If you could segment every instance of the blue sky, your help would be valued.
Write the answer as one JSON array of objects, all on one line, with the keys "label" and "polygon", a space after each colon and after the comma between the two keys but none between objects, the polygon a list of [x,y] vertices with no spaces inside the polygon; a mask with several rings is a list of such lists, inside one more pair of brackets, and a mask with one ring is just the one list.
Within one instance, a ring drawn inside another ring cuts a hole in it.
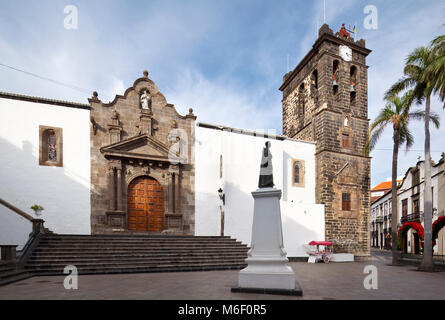
[{"label": "blue sky", "polygon": [[[190,106],[201,121],[243,128],[281,131],[281,93],[278,89],[284,74],[295,66],[311,47],[317,36],[317,28],[323,23],[323,1],[279,1],[246,0],[204,1],[34,1],[18,1],[2,0],[0,6],[0,63],[8,65],[92,91],[96,90],[103,101],[107,102],[113,99],[115,94],[122,94],[146,68],[160,90],[179,112],[185,114]],[[366,40],[367,47],[373,50],[367,61],[369,68],[369,119],[373,119],[384,104],[382,97],[386,89],[401,76],[405,57],[415,47],[428,44],[435,36],[445,33],[445,5],[439,1],[388,1],[326,0],[326,19],[332,30],[337,31],[343,21],[346,25],[358,22],[358,36]],[[0,66],[0,91],[4,91],[87,103],[88,94],[38,79]],[[392,153],[391,131],[389,128],[372,154],[372,186],[391,176],[390,160]],[[403,174],[423,153],[423,127],[421,123],[413,123],[411,127],[417,140],[411,151],[400,153],[399,174]],[[364,7],[370,3],[378,9],[378,30],[367,30],[362,26],[365,18]],[[433,160],[438,160],[445,147],[439,138],[445,134],[445,122],[440,130],[432,130],[431,140]],[[78,30],[64,29],[65,5],[75,5],[78,9]],[[432,108],[444,118],[441,104],[435,98]]]}]

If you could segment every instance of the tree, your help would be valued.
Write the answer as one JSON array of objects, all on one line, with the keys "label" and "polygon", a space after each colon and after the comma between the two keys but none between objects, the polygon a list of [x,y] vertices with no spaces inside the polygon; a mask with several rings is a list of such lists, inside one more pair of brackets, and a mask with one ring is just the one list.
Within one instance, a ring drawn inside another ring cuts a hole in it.
[{"label": "tree", "polygon": [[[405,144],[407,150],[413,145],[413,137],[408,128],[408,124],[411,119],[418,120],[423,120],[426,112],[418,110],[410,113],[411,106],[413,102],[413,92],[411,89],[401,97],[394,95],[386,97],[387,102],[385,106],[380,112],[377,117],[372,123],[370,127],[370,135],[365,146],[365,153],[369,154],[375,146],[384,130],[388,125],[392,125],[393,129],[393,144],[392,175],[392,220],[391,224],[392,246],[392,265],[399,265],[397,251],[397,215],[398,211],[397,190],[397,174],[398,152],[399,148]],[[429,117],[437,127],[439,124],[438,116],[434,114]]]},{"label": "tree", "polygon": [[[445,99],[445,35],[441,35],[433,40],[431,43],[431,50],[434,56],[434,59],[431,63],[426,69],[424,74],[422,77],[422,81],[433,78],[435,79],[434,93],[439,95],[440,98],[443,102]],[[445,109],[445,103],[444,106]]]},{"label": "tree", "polygon": [[397,94],[406,89],[411,89],[413,94],[412,98],[416,100],[420,105],[425,99],[425,154],[424,209],[424,228],[425,232],[423,260],[419,268],[419,270],[432,272],[434,268],[432,252],[432,201],[431,178],[430,134],[429,126],[430,120],[430,106],[432,93],[438,90],[440,91],[437,75],[429,71],[432,65],[437,59],[437,52],[425,47],[419,47],[407,56],[404,72],[404,77],[397,82],[389,89],[385,95],[387,97]]}]

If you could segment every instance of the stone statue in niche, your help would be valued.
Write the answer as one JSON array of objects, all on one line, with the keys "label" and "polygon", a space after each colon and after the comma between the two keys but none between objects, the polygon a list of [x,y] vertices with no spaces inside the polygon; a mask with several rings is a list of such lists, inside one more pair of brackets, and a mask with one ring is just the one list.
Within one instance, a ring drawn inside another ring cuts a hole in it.
[{"label": "stone statue in niche", "polygon": [[273,179],[272,156],[271,152],[270,151],[271,144],[269,141],[265,143],[265,147],[263,149],[260,170],[260,174],[258,187],[261,188],[271,188],[274,186]]},{"label": "stone statue in niche", "polygon": [[141,107],[142,109],[151,110],[151,98],[149,93],[148,90],[144,90],[140,97]]}]

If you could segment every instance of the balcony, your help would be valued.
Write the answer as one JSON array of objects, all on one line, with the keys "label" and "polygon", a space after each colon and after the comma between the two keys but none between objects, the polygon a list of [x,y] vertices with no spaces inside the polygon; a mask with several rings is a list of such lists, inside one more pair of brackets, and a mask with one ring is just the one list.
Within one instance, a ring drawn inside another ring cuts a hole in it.
[{"label": "balcony", "polygon": [[415,213],[411,214],[404,216],[401,217],[401,222],[402,224],[408,222],[420,222],[420,219],[421,213]]}]

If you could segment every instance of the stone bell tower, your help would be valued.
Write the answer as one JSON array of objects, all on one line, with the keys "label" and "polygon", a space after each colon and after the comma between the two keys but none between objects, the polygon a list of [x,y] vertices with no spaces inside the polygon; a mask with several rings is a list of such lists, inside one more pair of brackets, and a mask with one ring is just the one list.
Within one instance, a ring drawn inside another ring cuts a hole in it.
[{"label": "stone bell tower", "polygon": [[280,89],[283,93],[283,134],[292,138],[316,142],[316,202],[325,205],[325,237],[334,243],[336,251],[354,253],[357,258],[367,259],[370,255],[369,231],[370,183],[370,158],[363,151],[368,135],[367,72],[366,57],[372,51],[365,47],[365,40],[354,41],[343,25],[338,33],[334,33],[325,23],[319,30],[319,36],[312,48],[294,70],[285,75]]}]

